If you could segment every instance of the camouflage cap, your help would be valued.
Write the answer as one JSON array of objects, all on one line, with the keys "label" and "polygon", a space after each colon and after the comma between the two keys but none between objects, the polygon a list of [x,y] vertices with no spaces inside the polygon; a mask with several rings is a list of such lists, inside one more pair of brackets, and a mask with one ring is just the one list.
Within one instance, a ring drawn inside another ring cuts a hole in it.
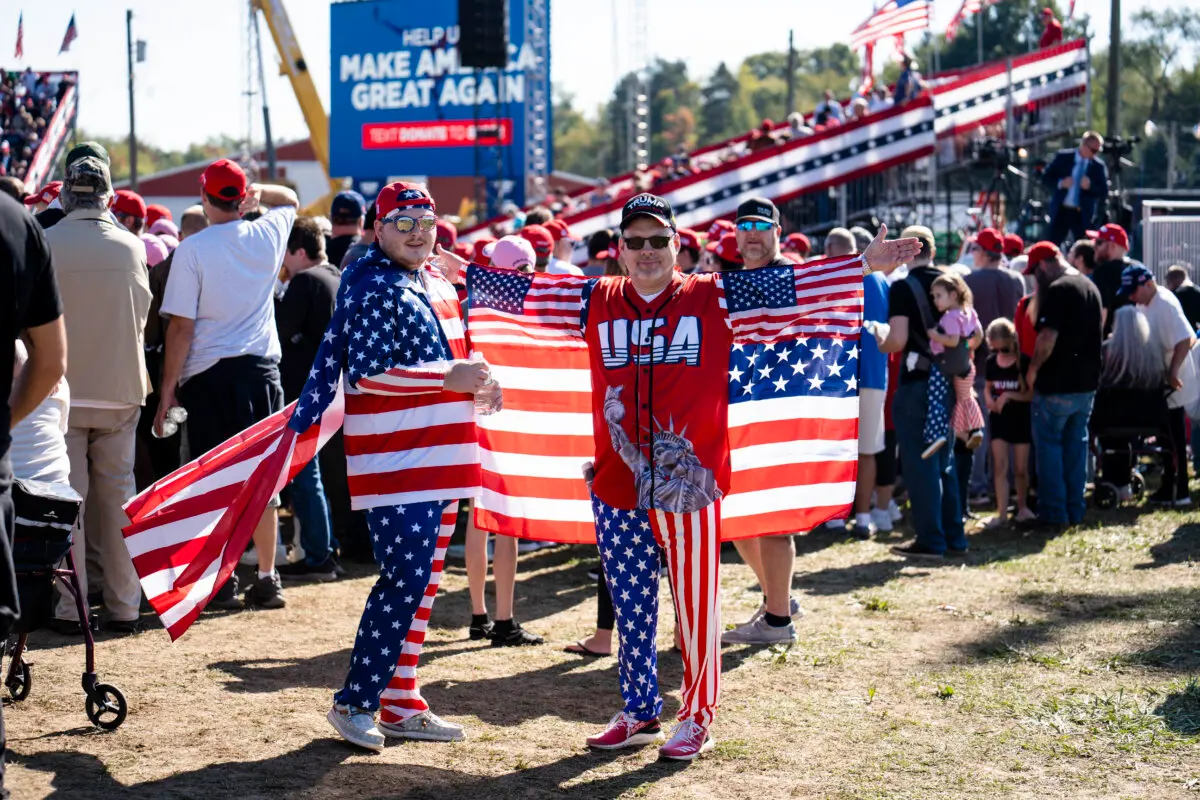
[{"label": "camouflage cap", "polygon": [[111,164],[110,158],[106,149],[99,143],[92,141],[85,141],[76,145],[69,150],[66,156],[65,163],[67,167],[79,159],[90,156],[101,160],[106,166]]},{"label": "camouflage cap", "polygon": [[101,159],[91,156],[84,156],[71,163],[67,169],[67,173],[63,189],[74,194],[101,194],[111,191],[111,182],[108,166]]}]

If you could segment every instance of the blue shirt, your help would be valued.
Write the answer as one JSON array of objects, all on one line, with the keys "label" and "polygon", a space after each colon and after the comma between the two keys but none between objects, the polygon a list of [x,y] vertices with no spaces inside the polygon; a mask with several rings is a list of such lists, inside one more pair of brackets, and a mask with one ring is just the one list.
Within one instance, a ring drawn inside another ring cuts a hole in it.
[{"label": "blue shirt", "polygon": [[[887,355],[879,351],[875,337],[864,332],[860,340],[861,356],[859,363],[859,386],[863,388],[887,390]],[[872,273],[864,277],[864,321],[888,322],[888,284],[882,273]]]}]

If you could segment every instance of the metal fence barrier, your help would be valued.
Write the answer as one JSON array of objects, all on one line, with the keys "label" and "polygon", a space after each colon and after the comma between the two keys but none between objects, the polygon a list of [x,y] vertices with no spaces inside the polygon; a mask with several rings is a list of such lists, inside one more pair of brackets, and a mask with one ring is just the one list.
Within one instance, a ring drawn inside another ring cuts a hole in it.
[{"label": "metal fence barrier", "polygon": [[1178,264],[1187,267],[1192,279],[1200,279],[1197,269],[1200,264],[1200,202],[1190,201],[1167,202],[1163,201],[1147,201],[1143,204],[1142,239],[1143,263],[1153,272],[1157,282],[1163,283],[1168,267]]}]

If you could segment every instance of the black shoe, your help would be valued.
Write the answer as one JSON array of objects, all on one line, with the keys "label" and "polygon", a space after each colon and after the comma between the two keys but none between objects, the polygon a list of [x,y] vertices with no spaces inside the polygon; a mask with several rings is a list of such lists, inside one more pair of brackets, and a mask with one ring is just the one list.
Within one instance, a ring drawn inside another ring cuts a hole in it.
[{"label": "black shoe", "polygon": [[943,554],[914,543],[907,546],[893,546],[889,548],[892,553],[903,557],[909,558],[938,561],[944,560]]},{"label": "black shoe", "polygon": [[482,623],[472,623],[469,627],[469,636],[470,640],[493,639],[494,626],[493,622],[485,619]]},{"label": "black shoe", "polygon": [[270,576],[258,578],[245,592],[245,605],[265,609],[279,609],[285,607],[286,603],[282,590],[280,578],[277,572],[273,572]]},{"label": "black shoe", "polygon": [[144,632],[145,628],[139,619],[129,621],[113,620],[107,621],[104,626],[105,631],[121,635],[132,635]]},{"label": "black shoe", "polygon": [[224,610],[241,610],[243,606],[242,601],[238,596],[239,582],[237,574],[233,573],[226,582],[218,591],[207,607]]},{"label": "black shoe", "polygon": [[1035,518],[1024,523],[1019,523],[1020,527],[1028,531],[1047,534],[1060,534],[1066,531],[1068,527],[1067,523],[1053,522],[1035,516]]},{"label": "black shoe", "polygon": [[1163,488],[1148,497],[1148,503],[1155,505],[1166,506],[1173,505],[1175,501],[1175,492],[1168,488]]},{"label": "black shoe", "polygon": [[517,623],[512,623],[508,626],[502,627],[498,625],[493,625],[491,647],[505,647],[539,645],[544,643],[544,637],[532,633],[524,629]]},{"label": "black shoe", "polygon": [[277,573],[284,579],[300,581],[308,581],[329,582],[337,579],[338,575],[336,563],[330,555],[321,564],[311,565],[304,561],[282,565],[276,568]]},{"label": "black shoe", "polygon": [[866,541],[870,540],[872,532],[870,526],[855,524],[850,530],[852,537],[861,541]]},{"label": "black shoe", "polygon": [[71,620],[66,620],[55,617],[51,619],[47,626],[52,631],[63,636],[82,636],[83,632],[82,627],[79,621]]},{"label": "black shoe", "polygon": [[947,548],[944,553],[944,557],[953,557],[955,558],[966,557],[970,552],[969,548],[955,549],[957,548]]}]

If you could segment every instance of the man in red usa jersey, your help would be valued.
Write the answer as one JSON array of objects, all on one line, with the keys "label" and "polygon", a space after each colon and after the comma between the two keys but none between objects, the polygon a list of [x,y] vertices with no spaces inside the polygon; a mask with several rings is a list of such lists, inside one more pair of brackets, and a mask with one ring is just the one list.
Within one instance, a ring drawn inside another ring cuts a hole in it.
[{"label": "man in red usa jersey", "polygon": [[[595,454],[592,502],[598,544],[620,634],[619,673],[624,707],[588,745],[604,750],[648,744],[661,736],[655,638],[660,559],[666,563],[681,633],[684,673],[679,723],[659,752],[663,757],[688,761],[714,746],[709,730],[719,698],[720,667],[718,573],[722,501],[731,489],[729,426],[731,349],[763,343],[787,352],[791,360],[757,365],[756,374],[781,386],[812,385],[816,402],[828,400],[830,380],[844,396],[849,386],[839,374],[845,359],[836,363],[822,343],[856,336],[861,317],[861,278],[865,262],[881,270],[910,258],[920,248],[916,240],[883,241],[883,230],[864,255],[798,266],[790,263],[726,275],[681,275],[674,267],[680,243],[671,206],[661,197],[642,193],[627,202],[621,213],[619,257],[630,277],[515,276],[472,266],[469,276],[472,337],[489,334],[488,324],[510,338],[514,329],[557,341],[583,340],[589,365]],[[811,334],[813,341],[809,362],[796,365],[795,344]],[[821,375],[799,376],[812,362],[821,362]]]}]

